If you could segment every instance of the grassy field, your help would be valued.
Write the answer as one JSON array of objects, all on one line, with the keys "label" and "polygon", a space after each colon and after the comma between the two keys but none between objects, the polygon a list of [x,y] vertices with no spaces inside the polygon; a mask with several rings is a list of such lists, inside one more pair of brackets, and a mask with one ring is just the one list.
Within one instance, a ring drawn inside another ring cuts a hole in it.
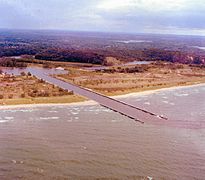
[{"label": "grassy field", "polygon": [[[116,95],[121,95],[136,92],[142,92],[142,91],[159,89],[168,87],[192,85],[194,84],[205,83],[205,67],[195,67],[187,65],[165,63],[161,63],[145,65],[123,66],[116,66],[100,71],[92,71],[83,69],[81,65],[72,67],[65,66],[68,71],[68,74],[58,75],[57,78],[83,87],[88,88],[100,93],[111,96]],[[0,75],[0,105],[34,104],[57,103],[67,103],[84,101],[86,98],[73,94],[73,92],[69,92],[40,80],[34,77],[24,74],[26,75],[16,76]],[[59,66],[64,67],[63,64],[58,64]]]},{"label": "grassy field", "polygon": [[129,93],[134,92],[139,92],[147,90],[153,90],[167,87],[182,86],[203,83],[205,83],[205,69],[200,67],[192,67],[188,65],[173,64],[165,63],[157,63],[159,64],[145,65],[132,66],[126,67],[118,67],[112,68],[108,70],[100,72],[93,71],[77,70],[70,71],[70,73],[65,75],[60,75],[57,77],[63,80],[70,82],[80,86],[88,88],[106,95],[120,95]]},{"label": "grassy field", "polygon": [[0,99],[0,105],[11,105],[28,104],[59,104],[66,103],[81,102],[86,100],[85,98],[75,95],[68,95],[70,96],[53,97],[46,97],[30,98],[24,98],[8,99]]},{"label": "grassy field", "polygon": [[62,89],[49,84],[35,78],[36,77],[26,75],[22,76],[10,76],[0,75],[0,105],[23,104],[34,104],[55,103],[66,103],[83,101],[86,99],[85,98],[73,94],[73,92],[69,92]]}]

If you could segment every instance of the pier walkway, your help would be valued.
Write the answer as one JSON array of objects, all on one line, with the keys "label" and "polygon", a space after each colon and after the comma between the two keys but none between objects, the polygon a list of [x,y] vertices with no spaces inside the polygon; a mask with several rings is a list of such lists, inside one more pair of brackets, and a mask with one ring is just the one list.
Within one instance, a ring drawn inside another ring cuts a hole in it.
[{"label": "pier walkway", "polygon": [[139,108],[121,101],[115,99],[98,93],[88,89],[80,87],[76,85],[60,80],[56,78],[52,77],[44,72],[45,71],[38,69],[39,70],[35,70],[31,68],[30,70],[29,70],[31,74],[38,78],[43,80],[48,83],[52,84],[61,88],[69,91],[73,91],[76,94],[78,94],[87,98],[93,100],[97,102],[101,105],[112,110],[128,117],[136,121],[138,121],[142,123],[149,122],[155,123],[159,123],[163,120],[167,120],[166,118],[145,110]]}]

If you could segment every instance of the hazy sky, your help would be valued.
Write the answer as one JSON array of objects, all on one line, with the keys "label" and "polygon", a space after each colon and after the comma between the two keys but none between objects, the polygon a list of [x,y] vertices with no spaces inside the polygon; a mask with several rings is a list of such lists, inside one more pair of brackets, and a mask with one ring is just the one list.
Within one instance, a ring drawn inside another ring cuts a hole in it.
[{"label": "hazy sky", "polygon": [[0,0],[0,28],[29,29],[56,29],[75,30],[98,31],[132,32],[159,33],[197,34],[205,35],[205,0]]}]

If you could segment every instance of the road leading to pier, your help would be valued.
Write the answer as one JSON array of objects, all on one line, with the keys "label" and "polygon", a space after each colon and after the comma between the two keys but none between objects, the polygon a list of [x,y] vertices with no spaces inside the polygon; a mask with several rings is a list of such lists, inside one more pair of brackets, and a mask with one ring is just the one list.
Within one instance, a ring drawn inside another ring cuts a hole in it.
[{"label": "road leading to pier", "polygon": [[98,93],[91,90],[89,90],[67,82],[65,82],[56,78],[52,77],[39,68],[38,69],[30,68],[29,70],[32,75],[49,83],[59,87],[65,90],[72,91],[76,94],[86,97],[97,102],[101,105],[112,110],[128,117],[136,121],[138,121],[142,123],[148,122],[157,123],[157,124],[167,120],[166,118],[145,110],[139,108],[121,101],[115,99]]}]

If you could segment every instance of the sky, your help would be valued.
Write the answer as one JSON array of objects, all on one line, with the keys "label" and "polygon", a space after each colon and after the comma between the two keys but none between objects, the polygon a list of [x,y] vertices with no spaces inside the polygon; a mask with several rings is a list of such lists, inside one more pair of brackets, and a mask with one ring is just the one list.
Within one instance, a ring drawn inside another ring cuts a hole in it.
[{"label": "sky", "polygon": [[143,33],[184,34],[188,34],[205,35],[205,0],[0,0],[0,28],[17,29],[52,29],[67,30],[108,32]]}]

